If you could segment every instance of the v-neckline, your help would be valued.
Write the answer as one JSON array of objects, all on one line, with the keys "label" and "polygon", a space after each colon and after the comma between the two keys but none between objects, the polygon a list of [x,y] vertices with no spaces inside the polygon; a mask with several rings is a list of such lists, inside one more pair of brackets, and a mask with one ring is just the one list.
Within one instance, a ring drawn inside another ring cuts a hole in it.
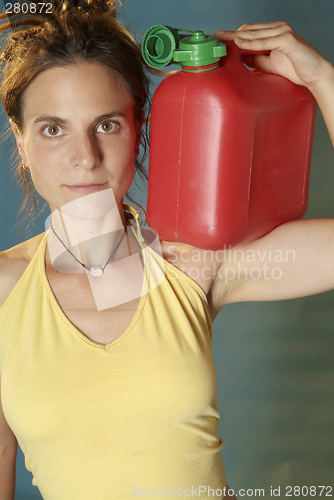
[{"label": "v-neckline", "polygon": [[[100,343],[93,340],[83,333],[68,317],[60,305],[52,288],[47,275],[46,268],[47,232],[46,233],[42,242],[43,248],[41,249],[42,255],[40,261],[40,271],[43,285],[53,305],[54,309],[62,320],[73,333],[80,339],[91,346],[98,349],[104,350],[108,350],[126,338],[133,328],[139,319],[143,311],[145,305],[148,292],[148,288],[144,271],[143,273],[143,277],[140,300],[130,322],[124,330],[114,339],[106,344]],[[145,261],[145,266],[149,266],[148,249],[142,246],[142,250]],[[131,224],[131,228],[136,239],[137,239],[134,227]]]}]

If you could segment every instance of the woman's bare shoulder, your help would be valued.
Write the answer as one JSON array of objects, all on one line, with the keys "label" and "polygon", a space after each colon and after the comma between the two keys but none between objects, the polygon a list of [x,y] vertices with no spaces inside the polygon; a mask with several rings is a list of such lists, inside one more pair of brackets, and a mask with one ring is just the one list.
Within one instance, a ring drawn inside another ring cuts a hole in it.
[{"label": "woman's bare shoulder", "polygon": [[43,233],[33,238],[23,242],[7,250],[0,252],[0,307],[1,307],[20,278],[29,264],[37,249],[42,239]]}]

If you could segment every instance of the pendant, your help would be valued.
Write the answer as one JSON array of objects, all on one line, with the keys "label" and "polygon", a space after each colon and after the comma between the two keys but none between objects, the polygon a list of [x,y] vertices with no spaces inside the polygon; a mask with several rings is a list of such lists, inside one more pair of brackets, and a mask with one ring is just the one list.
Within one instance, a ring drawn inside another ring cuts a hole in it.
[{"label": "pendant", "polygon": [[91,275],[91,276],[97,278],[97,277],[101,277],[103,275],[103,271],[101,267],[93,267],[89,270]]}]

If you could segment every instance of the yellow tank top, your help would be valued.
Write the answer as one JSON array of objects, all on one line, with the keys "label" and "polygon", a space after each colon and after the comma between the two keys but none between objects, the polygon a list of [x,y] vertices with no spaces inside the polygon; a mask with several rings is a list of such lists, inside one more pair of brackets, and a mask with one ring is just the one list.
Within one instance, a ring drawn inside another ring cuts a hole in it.
[{"label": "yellow tank top", "polygon": [[227,486],[221,452],[224,443],[218,433],[220,415],[217,409],[216,379],[212,354],[212,329],[205,293],[193,280],[148,248],[146,256],[152,268],[157,265],[164,268],[165,277],[160,285],[142,296],[137,310],[130,324],[116,340],[105,346],[88,339],[64,315],[49,285],[45,270],[46,236],[30,264],[0,310],[0,356],[2,405],[7,420],[16,436],[25,456],[26,465],[45,500],[115,500],[149,496],[164,496],[216,498],[216,490]]}]

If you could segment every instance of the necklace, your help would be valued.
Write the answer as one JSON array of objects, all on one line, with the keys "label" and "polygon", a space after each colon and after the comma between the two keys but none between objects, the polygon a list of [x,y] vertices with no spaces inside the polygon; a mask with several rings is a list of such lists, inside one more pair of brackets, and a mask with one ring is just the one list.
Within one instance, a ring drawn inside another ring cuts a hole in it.
[{"label": "necklace", "polygon": [[50,223],[50,227],[52,231],[61,244],[62,244],[67,251],[78,263],[88,271],[90,272],[91,276],[96,278],[102,276],[104,271],[106,267],[109,263],[117,250],[123,239],[125,235],[127,230],[127,226],[125,224],[125,228],[123,233],[120,239],[116,245],[111,255],[108,260],[103,267],[98,267],[96,266],[89,268],[83,263],[77,259],[73,253],[71,251],[64,243],[58,235],[54,229],[52,223]]}]

